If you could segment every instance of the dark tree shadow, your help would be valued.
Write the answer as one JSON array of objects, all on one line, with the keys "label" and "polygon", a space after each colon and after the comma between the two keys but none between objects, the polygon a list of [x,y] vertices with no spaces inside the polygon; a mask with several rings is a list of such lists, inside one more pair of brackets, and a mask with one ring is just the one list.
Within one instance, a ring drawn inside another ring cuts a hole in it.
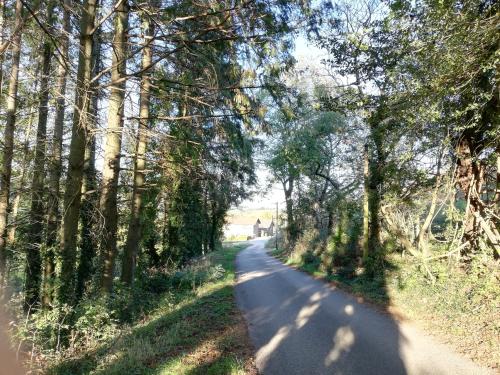
[{"label": "dark tree shadow", "polygon": [[[406,340],[395,321],[389,316],[381,313],[366,305],[358,302],[357,298],[302,273],[285,266],[267,254],[263,254],[264,249],[251,248],[241,252],[237,260],[238,268],[236,293],[238,302],[250,326],[250,334],[257,351],[256,356],[257,366],[266,374],[407,374],[407,369],[402,358],[401,349]],[[384,285],[379,285],[378,290],[386,293],[381,300],[389,301]]]},{"label": "dark tree shadow", "polygon": [[[156,312],[156,317],[147,323],[131,330],[126,334],[94,349],[87,351],[77,358],[60,363],[47,370],[49,374],[67,375],[88,374],[162,374],[171,373],[164,368],[169,364],[183,360],[187,357],[194,362],[192,369],[182,373],[197,374],[228,374],[237,366],[247,366],[247,362],[252,363],[252,352],[247,343],[241,341],[247,334],[245,324],[240,314],[235,314],[233,286],[224,286],[181,306],[177,309],[166,313]],[[197,353],[201,350],[201,357],[196,359]]]}]

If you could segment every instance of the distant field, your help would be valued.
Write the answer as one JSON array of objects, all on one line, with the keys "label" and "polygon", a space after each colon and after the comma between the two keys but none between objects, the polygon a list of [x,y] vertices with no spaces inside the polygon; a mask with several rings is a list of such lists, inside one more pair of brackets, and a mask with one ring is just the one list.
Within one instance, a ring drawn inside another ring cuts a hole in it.
[{"label": "distant field", "polygon": [[257,219],[258,218],[262,220],[271,219],[275,213],[275,211],[268,209],[257,209],[251,210],[253,209],[245,210],[236,209],[234,210],[229,210],[227,216],[228,218],[233,217],[253,218]]}]

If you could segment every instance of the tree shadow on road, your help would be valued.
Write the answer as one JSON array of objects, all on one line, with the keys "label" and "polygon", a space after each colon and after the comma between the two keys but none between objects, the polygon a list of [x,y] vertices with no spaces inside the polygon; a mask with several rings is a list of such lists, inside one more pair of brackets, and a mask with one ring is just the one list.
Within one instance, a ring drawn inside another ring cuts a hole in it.
[{"label": "tree shadow on road", "polygon": [[[250,254],[240,266],[236,291],[238,301],[251,325],[250,333],[257,350],[256,358],[259,369],[266,374],[407,374],[407,369],[402,357],[401,349],[406,341],[397,324],[389,315],[382,314],[366,304],[360,303],[359,299],[300,272],[295,272],[267,255],[262,264],[257,265],[262,254],[255,254],[253,260]],[[381,300],[390,301],[384,285],[379,285],[378,292],[385,292]],[[252,292],[267,291],[259,298],[245,298]],[[272,290],[274,284],[285,290]],[[383,276],[378,282],[385,283]]]}]

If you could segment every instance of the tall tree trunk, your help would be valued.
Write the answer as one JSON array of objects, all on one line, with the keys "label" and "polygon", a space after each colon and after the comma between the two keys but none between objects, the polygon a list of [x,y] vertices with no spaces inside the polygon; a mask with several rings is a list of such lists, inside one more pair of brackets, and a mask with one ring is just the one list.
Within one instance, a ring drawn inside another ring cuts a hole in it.
[{"label": "tall tree trunk", "polygon": [[[83,295],[86,289],[86,284],[90,279],[93,272],[93,265],[96,253],[97,244],[95,231],[96,197],[96,189],[97,187],[95,161],[95,150],[96,144],[94,134],[89,134],[89,139],[86,146],[84,168],[84,175],[82,187],[82,204],[80,213],[81,231],[80,253],[77,273],[76,290],[75,295],[78,300]],[[95,112],[92,108],[91,112]]]},{"label": "tall tree trunk", "polygon": [[291,176],[288,181],[288,187],[285,182],[283,185],[285,195],[285,199],[287,218],[287,230],[289,237],[291,243],[293,244],[297,238],[297,234],[298,235],[293,213],[293,205],[292,196],[294,185],[294,180]]},{"label": "tall tree trunk", "polygon": [[[98,115],[98,104],[99,96],[96,91],[92,98],[90,113],[88,135],[88,139],[86,143],[84,167],[84,175],[82,187],[82,205],[80,214],[81,228],[82,228],[80,248],[80,254],[77,275],[76,290],[75,294],[78,300],[84,293],[86,288],[86,284],[90,279],[93,272],[94,261],[96,253],[97,244],[95,232],[96,215],[96,204],[97,186],[95,160],[96,152],[96,148],[95,129],[97,129]],[[93,77],[98,73],[101,65],[101,45],[99,32],[96,32],[94,41],[95,47],[93,70],[94,70]],[[92,89],[95,90],[100,80],[94,80]]]},{"label": "tall tree trunk", "polygon": [[161,220],[161,224],[162,230],[161,228],[162,235],[161,239],[162,249],[161,254],[163,255],[167,254],[170,239],[169,238],[169,230],[170,226],[169,224],[168,215],[169,203],[166,191],[164,191],[161,198],[163,207],[163,214]]},{"label": "tall tree trunk", "polygon": [[[496,182],[495,193],[493,203],[493,210],[495,210],[495,212],[500,212],[500,146],[497,146],[496,153],[497,153],[496,162]],[[500,249],[496,249],[493,253],[494,259],[500,259]],[[500,230],[498,227],[498,221],[497,223],[497,227],[493,229],[495,229],[497,234],[497,238],[500,239]]]},{"label": "tall tree trunk", "polygon": [[497,147],[496,168],[496,186],[495,190],[494,201],[497,211],[498,212],[500,212],[500,146]]},{"label": "tall tree trunk", "polygon": [[128,26],[128,15],[129,9],[127,0],[118,0],[116,4],[115,29],[112,47],[111,91],[109,101],[108,124],[105,148],[104,163],[100,202],[99,207],[104,222],[101,248],[102,266],[102,272],[100,284],[103,292],[111,292],[114,269],[114,263],[117,251],[116,244],[118,218],[117,203],[117,195],[120,164],[124,109],[127,41],[126,35]]},{"label": "tall tree trunk", "polygon": [[59,291],[59,301],[72,304],[74,302],[75,268],[78,225],[81,200],[81,193],[87,129],[89,120],[88,115],[91,98],[91,92],[90,88],[92,69],[93,37],[97,0],[84,0],[80,26],[80,47],[77,78],[77,85],[75,99],[75,110],[73,118],[73,122],[66,187],[64,198],[64,213],[61,231],[61,273]]},{"label": "tall tree trunk", "polygon": [[[52,43],[49,36],[45,34],[45,39],[42,49],[42,73],[40,87],[40,95],[34,164],[33,177],[31,187],[31,206],[29,216],[29,225],[27,233],[27,247],[25,275],[25,295],[24,306],[26,312],[37,306],[40,300],[40,293],[42,261],[41,253],[42,247],[45,211],[44,204],[44,184],[47,129],[48,106],[49,92],[49,82],[52,54]],[[47,24],[49,31],[52,31],[53,22],[54,2],[50,0],[47,6]]]},{"label": "tall tree trunk", "polygon": [[208,199],[209,191],[209,184],[205,182],[205,187],[203,190],[203,213],[204,217],[203,240],[203,254],[204,254],[208,253],[209,249],[209,238],[208,234],[209,222]]},{"label": "tall tree trunk", "polygon": [[[16,121],[16,114],[18,101],[17,98],[21,44],[21,33],[19,32],[12,35],[12,63],[9,80],[8,96],[6,102],[6,120],[3,141],[4,141],[2,167],[0,178],[0,284],[5,277],[6,269],[6,240],[11,178],[14,138],[14,133]],[[22,0],[16,0],[15,23],[14,29],[20,28],[22,20]]]},{"label": "tall tree trunk", "polygon": [[145,177],[145,161],[148,138],[148,131],[150,100],[150,90],[151,84],[150,71],[148,68],[152,62],[152,42],[154,31],[154,24],[150,22],[148,14],[143,14],[142,26],[144,35],[143,39],[142,66],[143,71],[141,79],[140,100],[140,117],[138,126],[136,152],[135,158],[131,213],[129,223],[122,266],[121,280],[129,285],[133,282],[136,260],[142,235],[141,219],[143,194]]},{"label": "tall tree trunk", "polygon": [[[0,0],[0,45],[4,45],[4,36],[6,28],[5,25],[5,0]],[[0,54],[0,105],[3,100],[4,72],[3,73],[4,53]]]},{"label": "tall tree trunk", "polygon": [[[374,151],[373,156],[369,162],[369,190],[368,199],[369,219],[368,242],[368,254],[373,255],[377,254],[380,248],[380,230],[381,226],[380,213],[380,207],[382,199],[382,194],[381,192],[383,183],[384,175],[385,154],[384,149],[384,131],[382,126],[379,122],[381,113],[377,113],[371,123],[370,135],[374,145]],[[377,111],[383,111],[382,108]]]},{"label": "tall tree trunk", "polygon": [[372,171],[370,174],[369,197],[369,223],[368,250],[368,254],[376,254],[380,247],[380,210],[381,196],[379,190],[380,185],[381,187],[380,177],[378,169],[379,169],[376,162],[374,162],[375,165],[370,168]]},{"label": "tall tree trunk", "polygon": [[332,206],[331,208],[330,205],[327,205],[327,218],[326,233],[325,240],[326,242],[333,232],[335,216],[335,213]]},{"label": "tall tree trunk", "polygon": [[481,162],[475,160],[474,150],[475,146],[471,136],[469,140],[469,134],[464,133],[456,149],[457,159],[456,180],[458,186],[462,191],[467,202],[467,209],[465,213],[464,223],[465,227],[464,238],[474,245],[478,238],[480,224],[476,214],[481,215],[482,207],[480,198],[481,190],[484,180],[484,166]]},{"label": "tall tree trunk", "polygon": [[364,179],[364,184],[363,207],[363,247],[362,245],[363,253],[362,255],[364,260],[368,259],[369,253],[369,220],[370,216],[369,207],[369,192],[370,194],[369,185],[369,148],[368,144],[365,144],[364,149],[363,175]]},{"label": "tall tree trunk", "polygon": [[[25,185],[29,166],[31,159],[30,143],[34,120],[36,112],[35,107],[36,102],[31,104],[29,111],[29,117],[27,127],[25,131],[25,138],[22,151],[23,159],[21,163],[21,174],[18,187],[13,197],[11,205],[11,212],[10,223],[7,230],[6,246],[10,247],[15,245],[15,239],[18,223],[18,219],[19,207],[23,193],[25,193]],[[36,75],[37,79],[34,85],[34,90],[36,91],[38,87],[38,72]]]},{"label": "tall tree trunk", "polygon": [[[221,215],[224,215],[224,211],[223,211],[217,202],[218,198],[216,190],[212,196],[211,209],[211,217],[209,221],[210,225],[208,232],[209,238],[209,250],[215,252],[218,239],[218,232],[219,224],[221,220]],[[220,197],[219,201],[220,202]]]},{"label": "tall tree trunk", "polygon": [[54,296],[55,262],[55,248],[57,244],[57,235],[60,219],[59,207],[60,197],[60,182],[62,171],[62,146],[64,129],[65,111],[65,100],[69,61],[69,36],[71,32],[71,26],[69,10],[72,0],[65,0],[62,8],[63,14],[63,29],[59,39],[61,43],[59,48],[61,53],[60,60],[58,67],[56,83],[57,96],[55,108],[55,117],[53,130],[51,150],[48,162],[48,194],[47,217],[46,251],[44,259],[44,272],[43,281],[42,304],[47,307],[52,301]]},{"label": "tall tree trunk", "polygon": [[467,202],[467,208],[465,213],[464,224],[465,228],[464,237],[473,247],[477,246],[477,242],[480,235],[485,235],[493,249],[493,255],[496,257],[500,256],[500,235],[494,221],[488,220],[488,216],[485,211],[485,204],[481,198],[485,176],[486,164],[480,160],[475,160],[478,153],[479,146],[474,142],[474,138],[465,132],[462,137],[456,148],[457,159],[456,180],[457,185],[461,190]]},{"label": "tall tree trunk", "polygon": [[438,159],[436,180],[434,188],[432,195],[430,208],[422,225],[419,230],[417,237],[417,247],[422,253],[424,260],[429,256],[429,247],[428,243],[427,234],[432,223],[436,209],[439,190],[441,179],[441,164],[442,154],[440,154]]}]

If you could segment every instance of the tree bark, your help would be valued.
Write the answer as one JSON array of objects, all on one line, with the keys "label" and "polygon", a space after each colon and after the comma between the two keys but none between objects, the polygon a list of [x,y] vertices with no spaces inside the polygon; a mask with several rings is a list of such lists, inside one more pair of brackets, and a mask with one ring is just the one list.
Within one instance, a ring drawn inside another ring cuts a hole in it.
[{"label": "tree bark", "polygon": [[362,255],[364,260],[368,259],[369,253],[369,220],[370,216],[369,205],[369,196],[370,192],[369,187],[369,148],[368,144],[365,144],[364,149],[364,157],[363,168],[364,184],[363,207],[363,247],[362,245],[363,253]]},{"label": "tree bark", "polygon": [[167,196],[166,192],[163,192],[161,199],[162,200],[163,210],[163,214],[161,219],[162,233],[161,244],[162,242],[162,253],[165,253],[167,249],[168,237],[168,205]]},{"label": "tree bark", "polygon": [[285,199],[287,218],[287,230],[291,243],[294,244],[296,240],[298,235],[293,213],[293,205],[292,196],[294,184],[294,178],[290,177],[288,180],[288,187],[286,183],[287,182],[283,182],[283,186],[285,195]]},{"label": "tree bark", "polygon": [[[14,139],[14,133],[16,122],[16,114],[18,101],[17,96],[19,77],[19,70],[21,46],[21,33],[17,32],[12,37],[12,63],[9,80],[8,96],[6,102],[6,120],[3,139],[4,143],[2,166],[0,178],[0,284],[5,279],[6,267],[6,245],[7,223],[9,211],[9,200],[11,180]],[[22,20],[22,4],[21,0],[17,0],[15,11],[15,24],[14,29],[20,28]]]},{"label": "tree bark", "polygon": [[78,228],[79,214],[81,202],[81,192],[87,128],[89,107],[92,94],[90,90],[92,67],[93,41],[93,35],[97,4],[97,0],[84,0],[80,26],[80,45],[75,102],[76,107],[74,112],[66,186],[64,197],[64,214],[61,232],[61,273],[59,291],[58,295],[60,302],[72,304],[74,299],[76,249]]},{"label": "tree bark", "polygon": [[142,236],[141,219],[142,208],[143,208],[142,196],[144,188],[145,174],[145,160],[148,138],[148,130],[150,99],[150,91],[151,83],[150,72],[147,68],[152,64],[152,40],[154,32],[154,25],[150,21],[147,14],[143,14],[142,24],[144,35],[142,57],[142,67],[143,71],[141,79],[140,98],[140,117],[138,126],[136,152],[135,158],[131,213],[129,223],[122,267],[121,280],[127,284],[132,284],[133,280],[137,256]]},{"label": "tree bark", "polygon": [[[497,213],[500,212],[500,146],[497,146],[496,153],[497,153],[496,162],[496,183],[494,199],[493,204],[493,208]],[[500,251],[496,250],[493,255],[495,259],[500,259]],[[497,228],[494,228],[497,234],[498,234],[499,230],[497,224]],[[496,238],[500,239],[500,235]]]},{"label": "tree bark", "polygon": [[429,255],[429,247],[427,241],[427,234],[433,220],[437,204],[437,200],[441,179],[441,161],[442,155],[439,155],[437,170],[436,180],[431,200],[431,204],[428,212],[423,224],[421,226],[417,236],[417,248],[421,251],[424,258],[427,258]]},{"label": "tree bark", "polygon": [[114,264],[116,253],[118,215],[117,206],[117,195],[120,164],[124,108],[127,42],[128,14],[129,9],[127,0],[118,0],[116,4],[115,29],[112,48],[111,90],[109,102],[108,123],[106,141],[100,202],[99,206],[103,222],[103,232],[101,245],[102,269],[100,284],[102,291],[106,293],[111,291],[114,271]]},{"label": "tree bark", "polygon": [[[481,198],[484,182],[485,184],[485,172],[486,166],[484,162],[480,160],[475,160],[480,148],[472,135],[471,137],[466,131],[463,135],[456,148],[457,159],[456,180],[457,185],[462,192],[467,202],[467,207],[464,220],[464,240],[473,246],[477,246],[477,242],[480,235],[483,233],[494,251],[493,256],[497,259],[500,255],[500,235],[497,235],[498,231],[495,224],[495,218],[489,219],[486,211],[487,205]],[[493,200],[492,205],[493,207],[498,203]]]},{"label": "tree bark", "polygon": [[500,212],[500,145],[498,148],[497,146],[496,169],[496,186],[495,191],[494,202],[497,212]]},{"label": "tree bark", "polygon": [[[80,213],[81,231],[80,254],[77,275],[76,290],[75,295],[78,300],[85,292],[87,283],[90,279],[94,271],[94,260],[96,255],[97,243],[97,237],[95,232],[96,226],[97,183],[95,162],[96,154],[96,147],[95,130],[97,129],[98,115],[98,106],[99,96],[95,89],[99,83],[99,79],[92,82],[92,90],[94,94],[92,98],[90,111],[86,146],[85,150],[84,173],[82,188],[82,205]],[[101,65],[101,48],[100,33],[96,32],[94,40],[94,48],[93,77],[95,77],[99,70]]]},{"label": "tree bark", "polygon": [[217,203],[214,201],[212,201],[212,210],[211,214],[210,227],[208,232],[209,238],[209,251],[214,251],[216,250],[217,238],[218,218],[217,207]]},{"label": "tree bark", "polygon": [[[96,190],[97,186],[95,162],[95,148],[96,146],[94,134],[89,134],[89,139],[86,145],[84,168],[84,175],[82,187],[82,204],[80,213],[81,231],[80,253],[77,274],[76,288],[75,295],[77,299],[83,296],[86,289],[86,285],[93,273],[93,264],[96,253],[97,243],[95,230],[96,198]],[[90,112],[94,112],[93,108]]]},{"label": "tree bark", "polygon": [[[0,45],[4,45],[4,36],[6,27],[5,26],[5,0],[0,0]],[[4,54],[0,54],[0,105],[3,101],[3,93],[4,79],[3,68],[4,58]]]},{"label": "tree bark", "polygon": [[[45,34],[45,39],[42,49],[42,73],[40,83],[40,95],[34,163],[33,176],[31,187],[31,206],[29,214],[29,226],[27,232],[27,247],[25,275],[25,293],[24,308],[26,312],[34,308],[38,305],[40,298],[40,293],[42,261],[41,252],[43,239],[44,219],[45,215],[44,198],[45,157],[46,153],[47,125],[49,90],[49,82],[52,54],[52,43],[49,36]],[[50,1],[47,5],[47,27],[52,32],[54,6],[54,2]]]},{"label": "tree bark", "polygon": [[[368,186],[369,190],[368,199],[369,218],[368,241],[368,255],[374,255],[379,251],[381,243],[380,238],[380,207],[382,199],[382,188],[384,177],[385,154],[384,149],[384,131],[379,119],[383,113],[377,113],[371,121],[370,130],[370,136],[373,142],[375,151],[371,160],[369,160],[369,181]],[[381,112],[385,109],[382,108],[377,111]]]},{"label": "tree bark", "polygon": [[[15,239],[18,223],[19,206],[21,201],[21,197],[25,191],[25,185],[29,166],[31,159],[30,140],[36,111],[35,110],[35,102],[30,106],[29,113],[29,117],[27,127],[25,133],[25,137],[22,154],[23,154],[23,158],[21,165],[22,170],[18,186],[19,186],[14,195],[11,206],[11,214],[10,223],[7,232],[6,247],[10,247],[15,245]],[[34,85],[34,89],[36,92],[38,85],[38,74],[36,74],[37,80]]]},{"label": "tree bark", "polygon": [[209,249],[209,234],[208,236],[209,230],[210,221],[209,214],[208,203],[210,191],[212,187],[209,183],[205,183],[204,185],[203,192],[203,206],[204,224],[203,231],[204,229],[203,238],[203,254],[204,254],[208,253]]},{"label": "tree bark", "polygon": [[54,293],[55,265],[55,250],[57,243],[57,233],[60,222],[59,202],[60,204],[60,183],[62,171],[62,146],[64,129],[65,109],[66,104],[65,100],[68,71],[69,57],[69,36],[71,32],[71,26],[69,10],[68,10],[71,5],[71,0],[65,0],[62,8],[63,14],[63,29],[60,35],[60,51],[61,55],[57,73],[56,84],[57,95],[55,107],[55,115],[50,156],[48,162],[48,183],[47,218],[46,253],[44,259],[44,269],[42,299],[42,305],[47,306],[53,301]]}]

